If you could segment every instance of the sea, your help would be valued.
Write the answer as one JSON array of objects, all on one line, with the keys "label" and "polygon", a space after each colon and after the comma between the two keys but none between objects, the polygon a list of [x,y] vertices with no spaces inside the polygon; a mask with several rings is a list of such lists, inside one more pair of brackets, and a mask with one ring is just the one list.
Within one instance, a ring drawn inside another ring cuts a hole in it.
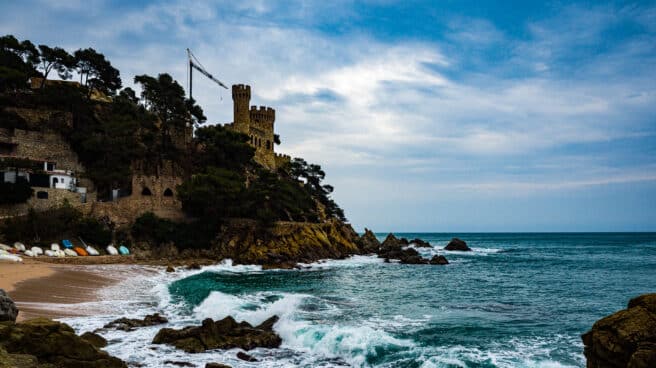
[{"label": "sea", "polygon": [[[644,293],[656,292],[656,233],[396,233],[398,237],[419,238],[429,242],[433,247],[416,249],[427,258],[440,253],[450,261],[446,266],[387,263],[374,256],[356,256],[343,260],[327,260],[305,265],[299,270],[263,270],[257,266],[233,265],[229,260],[200,270],[166,273],[161,270],[124,266],[125,280],[103,291],[100,302],[82,304],[77,307],[104,311],[93,316],[62,319],[80,332],[91,331],[118,317],[140,318],[157,311],[170,319],[166,327],[178,328],[199,324],[205,318],[219,319],[229,316],[257,325],[275,314],[280,318],[273,328],[283,339],[278,349],[255,349],[248,352],[259,362],[246,362],[236,358],[237,349],[188,354],[165,345],[154,345],[150,342],[162,326],[145,327],[129,332],[102,329],[98,332],[109,341],[107,351],[134,366],[149,367],[175,367],[174,362],[185,362],[197,367],[213,362],[241,367],[585,367],[581,336],[600,318],[626,307],[629,299]],[[462,238],[472,248],[472,252],[451,252],[442,250],[452,237]],[[377,234],[382,241],[386,234]]]}]

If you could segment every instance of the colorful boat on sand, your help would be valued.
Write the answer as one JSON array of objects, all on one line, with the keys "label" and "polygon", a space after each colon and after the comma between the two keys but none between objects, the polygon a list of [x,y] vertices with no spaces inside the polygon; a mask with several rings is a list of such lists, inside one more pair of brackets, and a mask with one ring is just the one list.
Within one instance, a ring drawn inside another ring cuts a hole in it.
[{"label": "colorful boat on sand", "polygon": [[129,255],[130,253],[128,248],[123,245],[121,245],[118,250],[121,255]]},{"label": "colorful boat on sand", "polygon": [[99,254],[98,250],[97,250],[93,247],[86,245],[88,246],[84,249],[87,251],[88,255],[93,256],[98,256]]},{"label": "colorful boat on sand", "polygon": [[35,246],[34,246],[30,249],[34,256],[36,256],[43,255],[44,253],[43,249],[39,247]]},{"label": "colorful boat on sand", "polygon": [[61,241],[64,248],[68,249],[72,249],[73,247],[73,245],[70,240],[66,239],[65,239]]},{"label": "colorful boat on sand", "polygon": [[110,245],[106,247],[107,253],[110,255],[118,255],[119,253],[117,249],[117,248],[112,245]]},{"label": "colorful boat on sand", "polygon": [[73,250],[78,254],[76,255],[83,256],[87,256],[89,255],[87,251],[84,249],[80,247],[74,247]]},{"label": "colorful boat on sand", "polygon": [[75,257],[79,255],[72,249],[64,249],[64,252],[66,256]]}]

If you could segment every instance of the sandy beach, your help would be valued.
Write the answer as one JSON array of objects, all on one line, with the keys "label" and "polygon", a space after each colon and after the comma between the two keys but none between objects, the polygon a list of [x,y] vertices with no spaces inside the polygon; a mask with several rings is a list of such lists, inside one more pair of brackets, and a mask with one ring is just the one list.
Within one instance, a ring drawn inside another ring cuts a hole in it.
[{"label": "sandy beach", "polygon": [[[23,263],[5,262],[0,262],[0,288],[6,290],[11,298],[15,301],[20,310],[18,319],[22,320],[37,317],[57,318],[61,317],[86,315],[92,312],[83,310],[79,308],[67,308],[67,305],[96,301],[97,291],[102,288],[114,284],[122,279],[119,274],[113,274],[103,275],[90,269],[91,266],[72,264],[55,264],[39,260],[25,258]],[[95,261],[101,264],[111,263],[106,260],[100,259]]]}]

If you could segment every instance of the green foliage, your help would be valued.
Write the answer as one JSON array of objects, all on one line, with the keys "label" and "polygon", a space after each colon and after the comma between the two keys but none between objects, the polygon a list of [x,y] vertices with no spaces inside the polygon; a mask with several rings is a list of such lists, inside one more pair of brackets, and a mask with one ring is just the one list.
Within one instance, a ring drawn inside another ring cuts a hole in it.
[{"label": "green foliage", "polygon": [[28,77],[39,75],[34,66],[37,62],[38,52],[35,46],[29,41],[19,42],[13,35],[7,35],[0,38],[0,91],[11,89],[20,89],[25,88]]},{"label": "green foliage", "polygon": [[0,205],[9,204],[14,204],[23,203],[33,196],[33,190],[25,179],[21,177],[17,177],[16,183],[0,182]]},{"label": "green foliage", "polygon": [[29,211],[28,215],[20,217],[7,218],[0,228],[0,232],[4,235],[5,240],[9,242],[20,241],[26,242],[57,241],[68,236],[74,236],[77,224],[82,215],[79,211],[68,204],[63,204],[65,205],[42,212]]},{"label": "green foliage", "polygon": [[112,240],[112,233],[105,224],[94,218],[86,217],[78,220],[76,227],[77,236],[82,239],[87,243],[103,246],[110,244]]},{"label": "green foliage", "polygon": [[38,45],[39,53],[37,58],[38,62],[38,67],[42,69],[44,78],[41,84],[41,90],[45,85],[45,81],[52,70],[56,71],[59,77],[64,80],[67,80],[71,78],[71,71],[75,64],[75,58],[62,48],[58,47],[52,48],[46,45]]},{"label": "green foliage", "polygon": [[207,167],[205,173],[193,175],[189,180],[187,180],[177,188],[178,194],[178,198],[182,201],[184,211],[193,216],[201,218],[218,219],[229,217],[239,217],[243,212],[244,201],[246,189],[243,176],[237,172],[226,169],[214,167]]},{"label": "green foliage", "polygon": [[336,218],[343,221],[346,221],[343,210],[338,206],[330,196],[334,189],[331,185],[322,185],[322,182],[325,177],[325,173],[318,164],[308,164],[303,158],[294,158],[291,162],[289,168],[289,173],[293,179],[303,181],[307,191],[325,207],[326,216]]},{"label": "green foliage", "polygon": [[254,155],[255,149],[248,144],[249,137],[247,135],[232,131],[222,126],[216,125],[199,128],[196,131],[195,141],[202,149],[193,156],[194,172],[203,172],[209,167],[220,167],[238,171],[242,171],[248,166],[253,164],[252,160]]},{"label": "green foliage", "polygon": [[265,170],[261,170],[258,175],[258,179],[253,181],[248,189],[248,199],[250,210],[250,215],[264,223],[278,220],[289,221],[317,221],[316,208],[315,204],[310,194],[301,187],[297,182],[270,172]]},{"label": "green foliage", "polygon": [[113,95],[115,91],[121,88],[121,81],[118,70],[113,67],[103,54],[97,52],[91,48],[75,50],[74,57],[74,66],[80,77],[80,83],[88,88],[88,97],[93,89],[100,91],[108,95]]},{"label": "green foliage", "polygon": [[172,240],[175,230],[175,223],[165,219],[161,219],[151,212],[147,212],[137,218],[132,226],[131,231],[133,238],[138,241],[145,241],[151,244],[156,245],[166,243]]},{"label": "green foliage", "polygon": [[132,237],[137,241],[143,241],[153,245],[160,245],[173,242],[180,249],[190,249],[206,247],[215,235],[217,230],[216,224],[207,221],[199,220],[189,223],[176,223],[169,220],[160,218],[150,212],[148,212],[137,218],[132,226],[131,231]]}]

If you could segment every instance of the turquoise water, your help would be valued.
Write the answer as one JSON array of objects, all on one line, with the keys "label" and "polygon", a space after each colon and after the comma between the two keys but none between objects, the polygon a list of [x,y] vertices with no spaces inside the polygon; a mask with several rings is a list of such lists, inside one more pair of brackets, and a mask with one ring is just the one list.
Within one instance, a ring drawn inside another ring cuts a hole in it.
[{"label": "turquoise water", "polygon": [[[281,317],[274,329],[284,338],[282,348],[273,350],[259,349],[250,352],[262,361],[254,365],[236,360],[233,352],[213,352],[188,358],[200,366],[209,361],[221,361],[234,366],[284,366],[322,367],[348,366],[423,367],[584,367],[580,336],[598,319],[624,307],[631,297],[656,290],[656,233],[634,234],[396,234],[409,238],[419,237],[430,242],[435,248],[419,249],[426,256],[444,253],[451,263],[445,266],[387,264],[374,257],[359,257],[310,265],[307,269],[292,271],[265,271],[253,266],[212,266],[177,280],[169,280],[163,308],[175,327],[196,323],[207,317],[216,319],[231,315],[237,319],[258,323],[275,314]],[[474,252],[446,252],[441,250],[453,235],[466,240]],[[129,345],[122,335],[123,345],[110,345],[109,350],[120,354],[142,342]],[[173,352],[155,352],[145,349],[151,355],[132,359],[155,360]],[[148,341],[156,331],[145,330],[143,340]]]}]

